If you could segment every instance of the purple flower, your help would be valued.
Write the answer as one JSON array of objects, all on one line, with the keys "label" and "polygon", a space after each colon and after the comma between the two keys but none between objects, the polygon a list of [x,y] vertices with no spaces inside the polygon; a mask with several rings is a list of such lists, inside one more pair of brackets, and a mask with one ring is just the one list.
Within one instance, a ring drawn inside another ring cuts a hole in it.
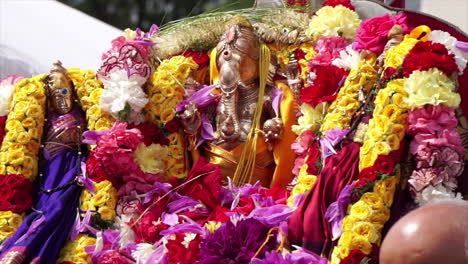
[{"label": "purple flower", "polygon": [[284,92],[278,88],[276,87],[274,87],[273,92],[272,107],[277,117],[278,116],[280,115],[279,110],[280,104],[283,98]]},{"label": "purple flower", "polygon": [[[263,224],[259,220],[252,218],[238,221],[236,226],[230,221],[224,224],[212,234],[206,237],[202,242],[200,252],[200,259],[199,264],[217,264],[221,263],[230,264],[248,264],[262,245],[268,239],[269,228]],[[272,236],[261,250],[258,256],[260,258],[264,257],[265,252],[273,250],[277,244],[276,240]],[[276,233],[271,234],[276,236]]]},{"label": "purple flower", "polygon": [[84,139],[81,141],[85,144],[92,145],[96,145],[97,143],[98,138],[111,132],[111,129],[106,129],[108,130],[99,131],[95,131],[89,130],[84,132],[83,135]]},{"label": "purple flower", "polygon": [[191,95],[188,99],[184,100],[178,104],[177,104],[176,108],[176,112],[180,112],[184,111],[186,106],[191,102],[194,102],[198,108],[198,109],[202,109],[208,106],[214,102],[216,101],[216,99],[221,95],[219,94],[212,94],[212,91],[216,88],[215,84],[210,86],[201,86],[203,87]]},{"label": "purple flower", "polygon": [[266,253],[263,259],[256,258],[252,260],[251,264],[327,264],[328,262],[327,258],[322,258],[316,254],[312,252],[299,251],[297,252],[289,253],[284,256],[276,251],[272,251]]},{"label": "purple flower", "polygon": [[348,133],[349,129],[345,129],[335,128],[333,129],[325,132],[325,134],[320,140],[320,144],[322,148],[322,161],[325,162],[327,157],[328,157],[337,153],[334,148],[337,143]]},{"label": "purple flower", "polygon": [[326,212],[325,217],[332,225],[332,230],[333,240],[335,240],[341,236],[342,230],[342,223],[345,216],[348,205],[350,202],[351,193],[353,189],[353,185],[348,185],[343,188],[337,200],[329,206]]},{"label": "purple flower", "polygon": [[249,216],[255,218],[261,222],[265,225],[271,227],[278,226],[282,222],[287,221],[290,216],[295,209],[285,205],[279,204],[275,205],[269,207],[257,208],[252,211]]},{"label": "purple flower", "polygon": [[468,42],[457,41],[455,45],[455,47],[462,51],[465,51],[463,52],[468,53]]}]

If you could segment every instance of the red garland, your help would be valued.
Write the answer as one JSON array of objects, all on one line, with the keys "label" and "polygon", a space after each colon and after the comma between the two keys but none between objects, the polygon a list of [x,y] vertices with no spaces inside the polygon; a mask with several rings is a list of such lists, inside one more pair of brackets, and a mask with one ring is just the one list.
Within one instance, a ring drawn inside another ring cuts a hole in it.
[{"label": "red garland", "polygon": [[5,128],[7,117],[8,116],[3,116],[1,117],[0,118],[0,145],[3,141],[4,137],[6,133]]},{"label": "red garland", "polygon": [[447,48],[442,44],[438,43],[434,43],[430,41],[420,41],[412,48],[410,52],[405,58],[403,64],[403,70],[406,77],[409,77],[413,71],[419,70],[422,71],[426,71],[432,68],[437,68],[449,77],[453,73],[458,71],[458,66],[457,66],[454,58],[454,54],[449,54]]},{"label": "red garland", "polygon": [[329,6],[334,7],[340,5],[341,5],[349,9],[354,11],[355,9],[353,5],[352,5],[350,0],[328,0],[324,2],[322,6]]},{"label": "red garland", "polygon": [[32,194],[33,190],[33,185],[31,181],[27,179],[22,175],[12,174],[7,175],[0,175],[0,211],[11,211],[18,214],[22,214],[31,208],[33,204]]},{"label": "red garland", "polygon": [[340,88],[339,85],[343,78],[347,76],[348,72],[340,68],[333,65],[318,65],[314,67],[317,76],[312,85],[304,88],[300,92],[300,98],[303,102],[311,104],[314,108],[318,104],[322,102],[331,101],[335,100],[338,92]]}]

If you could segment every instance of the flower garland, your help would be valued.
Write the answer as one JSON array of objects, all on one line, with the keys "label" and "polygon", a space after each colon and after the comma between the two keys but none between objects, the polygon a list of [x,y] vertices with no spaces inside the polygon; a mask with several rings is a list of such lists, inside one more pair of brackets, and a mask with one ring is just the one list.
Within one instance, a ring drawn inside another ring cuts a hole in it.
[{"label": "flower garland", "polygon": [[369,121],[363,144],[360,149],[360,156],[359,165],[360,173],[357,180],[352,186],[350,196],[355,202],[348,206],[347,214],[343,220],[341,228],[341,235],[336,246],[333,251],[331,259],[331,264],[346,263],[357,254],[361,258],[358,260],[376,261],[376,256],[381,238],[381,233],[383,226],[390,216],[390,208],[393,202],[393,196],[401,174],[398,164],[403,154],[401,145],[408,122],[407,117],[408,105],[405,101],[409,94],[404,88],[405,81],[401,68],[403,58],[409,51],[408,47],[415,45],[419,40],[413,40],[407,35],[403,41],[386,52],[384,68],[379,85],[386,87],[379,90],[373,102],[374,106],[372,113],[372,117]]},{"label": "flower garland", "polygon": [[[461,195],[455,193],[457,186],[457,177],[462,173],[464,165],[463,159],[464,149],[462,145],[460,135],[455,129],[458,123],[455,112],[460,103],[460,95],[455,92],[456,88],[455,82],[448,77],[466,67],[466,61],[456,61],[455,55],[459,52],[449,52],[453,47],[439,43],[451,43],[457,40],[443,32],[436,32],[435,36],[431,33],[428,38],[434,40],[416,44],[404,61],[403,65],[404,71],[409,77],[405,85],[409,95],[406,101],[411,109],[408,118],[409,123],[408,134],[413,136],[410,146],[410,151],[414,159],[415,167],[408,181],[412,194],[417,204],[422,205],[437,199],[454,198],[461,199]],[[421,64],[415,64],[416,58]]]},{"label": "flower garland", "polygon": [[111,128],[115,120],[110,114],[100,109],[99,104],[99,99],[103,91],[102,82],[96,79],[96,73],[90,70],[68,69],[67,71],[74,85],[78,99],[83,110],[86,114],[88,130],[95,131],[103,131]]},{"label": "flower garland", "polygon": [[0,191],[3,195],[0,205],[0,214],[3,221],[0,222],[0,241],[4,241],[8,237],[12,235],[20,225],[24,217],[24,213],[32,207],[33,201],[32,197],[33,183],[38,171],[38,159],[39,147],[42,136],[45,119],[45,108],[46,100],[44,84],[44,79],[47,75],[37,75],[31,78],[21,80],[15,84],[5,127],[6,133],[0,148],[0,180],[2,183]]},{"label": "flower garland", "polygon": [[176,56],[163,61],[149,79],[149,83],[147,90],[149,98],[149,102],[145,108],[145,114],[148,121],[164,127],[170,133],[168,137],[169,141],[169,153],[168,157],[165,161],[166,165],[166,170],[165,177],[171,177],[182,178],[186,176],[186,170],[184,144],[184,138],[179,132],[178,125],[174,128],[170,128],[176,124],[174,121],[176,111],[176,107],[183,99],[185,91],[184,86],[191,73],[198,69],[199,65],[190,57],[180,56]]},{"label": "flower garland", "polygon": [[85,246],[96,245],[96,238],[91,237],[81,234],[73,241],[67,243],[61,251],[58,258],[57,263],[63,263],[86,264],[91,263],[91,257],[85,250]]}]

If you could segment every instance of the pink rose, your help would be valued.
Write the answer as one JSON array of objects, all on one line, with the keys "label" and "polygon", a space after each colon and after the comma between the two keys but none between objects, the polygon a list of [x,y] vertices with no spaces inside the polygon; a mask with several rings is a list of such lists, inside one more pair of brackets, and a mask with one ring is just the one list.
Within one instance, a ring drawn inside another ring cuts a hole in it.
[{"label": "pink rose", "polygon": [[379,54],[382,52],[388,40],[387,36],[392,27],[397,24],[401,26],[405,32],[408,32],[408,27],[406,24],[406,17],[403,13],[395,16],[389,16],[387,13],[386,15],[372,18],[362,22],[360,29],[357,30],[357,36],[353,48],[358,51],[363,50],[369,50]]},{"label": "pink rose", "polygon": [[447,106],[439,105],[435,106],[431,105],[426,108],[420,108],[410,111],[408,115],[409,126],[407,131],[409,135],[414,135],[418,133],[435,133],[445,130],[443,129],[452,130],[458,125],[458,121],[455,115],[455,111],[451,108]]}]

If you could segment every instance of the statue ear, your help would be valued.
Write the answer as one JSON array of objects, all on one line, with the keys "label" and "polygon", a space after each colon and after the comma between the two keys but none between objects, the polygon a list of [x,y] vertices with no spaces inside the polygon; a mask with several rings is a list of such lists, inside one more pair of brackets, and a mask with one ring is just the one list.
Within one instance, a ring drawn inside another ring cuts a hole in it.
[{"label": "statue ear", "polygon": [[281,7],[285,7],[282,0],[255,0],[254,5],[255,8],[270,8]]}]

